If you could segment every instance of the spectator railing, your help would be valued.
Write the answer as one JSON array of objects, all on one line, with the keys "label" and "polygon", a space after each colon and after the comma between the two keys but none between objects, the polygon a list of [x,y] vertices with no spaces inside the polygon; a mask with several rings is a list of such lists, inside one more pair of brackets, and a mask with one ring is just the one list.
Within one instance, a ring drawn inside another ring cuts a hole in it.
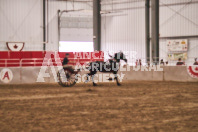
[{"label": "spectator railing", "polygon": [[[47,59],[43,58],[24,58],[22,59],[0,59],[0,67],[21,67],[36,66],[49,65],[48,62],[48,61],[53,63],[54,64],[50,64],[55,66],[60,65],[58,66],[62,65],[62,62],[64,58],[51,58]],[[80,64],[82,65],[88,63],[86,62],[90,62],[98,60],[103,61],[104,59],[85,58],[69,58],[69,60],[70,60],[68,65],[73,65]],[[163,65],[166,66],[176,66],[177,60],[168,60],[168,64],[166,64],[167,60],[162,58],[160,58],[158,63],[157,64],[160,64],[160,60],[163,59],[165,64]],[[194,61],[194,57],[190,57],[192,58],[188,58],[188,61],[184,59],[185,65],[193,65]],[[143,65],[148,65],[148,62],[151,65],[156,65],[156,63],[153,61],[147,62],[146,59],[141,59],[142,66]],[[135,62],[136,60],[137,59],[128,59],[128,64],[133,66],[137,64]],[[59,62],[57,61],[55,60],[59,60]],[[124,62],[123,64],[125,64]]]},{"label": "spectator railing", "polygon": [[[47,59],[43,58],[26,58],[24,59],[0,59],[0,67],[24,67],[35,66],[33,67],[37,66],[48,65],[61,66],[62,64],[62,60],[65,58],[56,58],[58,59],[52,58]],[[77,58],[69,58],[70,61],[69,61],[68,65],[73,65],[80,64],[82,65],[92,61],[99,60],[103,61],[103,59],[97,59],[85,58],[81,59]],[[49,64],[50,61],[53,64]],[[55,61],[58,60],[60,61]]]}]

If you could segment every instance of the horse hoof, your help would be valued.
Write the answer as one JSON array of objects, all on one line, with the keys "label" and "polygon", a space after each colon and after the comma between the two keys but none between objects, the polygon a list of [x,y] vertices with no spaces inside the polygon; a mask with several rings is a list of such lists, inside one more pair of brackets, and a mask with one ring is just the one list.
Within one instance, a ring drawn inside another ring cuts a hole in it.
[{"label": "horse hoof", "polygon": [[119,84],[118,82],[117,86],[121,86],[120,82]]},{"label": "horse hoof", "polygon": [[110,78],[107,80],[111,81],[114,79]]}]

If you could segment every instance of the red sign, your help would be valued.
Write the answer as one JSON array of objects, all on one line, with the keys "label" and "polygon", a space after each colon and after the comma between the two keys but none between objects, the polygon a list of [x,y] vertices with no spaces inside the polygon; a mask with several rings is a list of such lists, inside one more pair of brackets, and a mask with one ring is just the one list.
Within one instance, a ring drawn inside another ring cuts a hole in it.
[{"label": "red sign", "polygon": [[7,68],[4,68],[0,73],[0,80],[5,83],[7,83],[11,82],[13,78],[13,74],[11,70]]}]

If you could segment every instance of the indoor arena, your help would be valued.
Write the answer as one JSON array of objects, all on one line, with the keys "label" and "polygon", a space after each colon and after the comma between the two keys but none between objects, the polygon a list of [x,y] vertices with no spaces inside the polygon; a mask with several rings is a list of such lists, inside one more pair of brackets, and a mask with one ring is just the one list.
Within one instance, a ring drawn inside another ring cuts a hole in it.
[{"label": "indoor arena", "polygon": [[183,132],[198,132],[198,126],[198,12],[198,0],[0,0],[0,132],[8,132],[12,131],[21,132],[37,131],[64,132],[133,132],[140,131],[151,132],[155,131],[160,132],[174,131]]}]

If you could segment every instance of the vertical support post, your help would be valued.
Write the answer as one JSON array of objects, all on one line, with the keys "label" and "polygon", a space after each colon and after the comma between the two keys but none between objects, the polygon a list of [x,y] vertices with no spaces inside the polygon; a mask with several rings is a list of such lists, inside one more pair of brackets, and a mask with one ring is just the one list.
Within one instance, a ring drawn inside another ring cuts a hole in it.
[{"label": "vertical support post", "polygon": [[146,44],[145,42],[146,46],[146,61],[149,62],[150,62],[150,0],[145,0],[145,38]]},{"label": "vertical support post", "polygon": [[46,40],[46,5],[45,0],[43,0],[43,43],[44,41],[43,46],[43,51],[47,50],[46,49],[46,42],[45,44]]},{"label": "vertical support post", "polygon": [[100,0],[93,0],[93,38],[94,46],[94,50],[99,50],[97,51],[101,50],[101,45],[100,47],[101,43],[101,18],[100,11],[101,9]]},{"label": "vertical support post", "polygon": [[152,31],[151,29],[152,35],[152,57],[155,64],[157,64],[159,61],[159,0],[151,0],[151,7],[152,11],[151,12],[152,16],[151,22],[152,26],[151,24]]},{"label": "vertical support post", "polygon": [[62,14],[60,10],[57,11],[58,21],[58,49],[59,51],[59,47],[60,37],[60,20],[61,14]]}]

